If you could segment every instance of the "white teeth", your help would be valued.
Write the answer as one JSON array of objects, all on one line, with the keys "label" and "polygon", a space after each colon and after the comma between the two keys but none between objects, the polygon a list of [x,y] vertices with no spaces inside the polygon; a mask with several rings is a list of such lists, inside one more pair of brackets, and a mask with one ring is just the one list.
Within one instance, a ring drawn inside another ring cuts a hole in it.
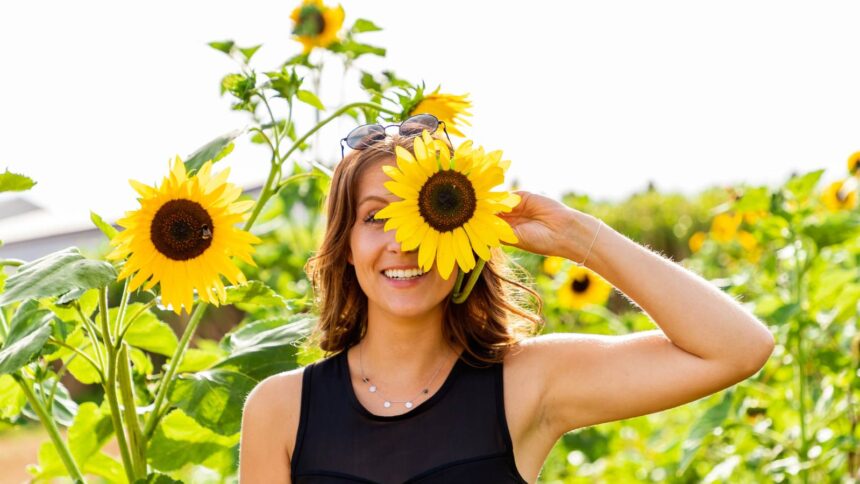
[{"label": "white teeth", "polygon": [[393,270],[385,270],[384,272],[385,276],[394,279],[407,279],[416,277],[425,274],[419,267],[414,269],[404,270],[397,269]]}]

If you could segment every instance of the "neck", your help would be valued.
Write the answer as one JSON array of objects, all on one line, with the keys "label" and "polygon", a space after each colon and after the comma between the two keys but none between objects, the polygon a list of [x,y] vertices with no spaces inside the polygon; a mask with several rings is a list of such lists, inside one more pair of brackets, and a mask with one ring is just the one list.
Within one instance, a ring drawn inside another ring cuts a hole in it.
[{"label": "neck", "polygon": [[451,367],[461,350],[459,346],[445,340],[442,333],[442,323],[443,313],[441,305],[424,314],[405,317],[399,317],[371,306],[368,310],[368,329],[357,348],[353,348],[355,367],[360,373],[362,365],[366,375],[375,377],[381,384],[387,382],[392,385],[423,385],[441,365],[440,374],[444,374],[446,368]]}]

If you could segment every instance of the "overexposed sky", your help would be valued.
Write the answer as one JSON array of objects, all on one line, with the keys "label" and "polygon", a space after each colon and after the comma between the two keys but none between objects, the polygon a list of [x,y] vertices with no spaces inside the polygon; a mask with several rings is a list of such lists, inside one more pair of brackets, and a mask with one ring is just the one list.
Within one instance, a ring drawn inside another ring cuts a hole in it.
[{"label": "overexposed sky", "polygon": [[[512,162],[509,178],[519,178],[521,188],[554,196],[566,191],[584,192],[597,199],[620,199],[654,181],[659,190],[693,192],[706,186],[738,183],[777,184],[792,172],[826,167],[825,181],[844,176],[847,156],[860,149],[860,101],[857,23],[860,6],[855,2],[728,1],[724,2],[659,1],[547,2],[412,2],[344,0],[348,26],[359,16],[372,20],[385,30],[362,35],[362,41],[389,49],[385,59],[361,58],[359,66],[368,70],[393,69],[399,76],[456,93],[469,92],[474,105],[468,136],[487,149],[502,149]],[[290,37],[289,13],[297,2],[153,1],[143,3],[38,1],[0,3],[0,168],[28,174],[40,183],[26,197],[46,207],[61,222],[88,226],[89,209],[112,219],[137,205],[127,178],[153,183],[166,173],[168,159],[176,154],[185,156],[215,136],[247,124],[247,116],[229,110],[230,99],[219,97],[219,80],[237,65],[205,43],[233,38],[241,46],[264,44],[252,63],[260,72],[272,69],[301,49]],[[264,180],[268,155],[258,146],[242,141],[221,166],[232,166],[234,183],[249,185]],[[332,63],[324,77],[323,103],[331,106],[360,97],[354,76],[341,89],[341,69]],[[323,131],[321,153],[327,161],[339,159],[338,141],[355,124],[347,118]],[[299,132],[311,128],[307,111]]]}]

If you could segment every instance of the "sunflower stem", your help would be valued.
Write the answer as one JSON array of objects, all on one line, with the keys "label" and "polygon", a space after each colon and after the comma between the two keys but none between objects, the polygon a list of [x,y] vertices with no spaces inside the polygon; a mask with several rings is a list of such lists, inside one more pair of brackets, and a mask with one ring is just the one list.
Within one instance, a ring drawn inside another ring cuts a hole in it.
[{"label": "sunflower stem", "polygon": [[127,307],[128,297],[128,290],[130,278],[126,278],[124,284],[119,309],[118,309],[116,318],[113,324],[113,334],[117,337],[115,342],[117,347],[121,346],[120,331]]},{"label": "sunflower stem", "polygon": [[99,344],[98,335],[98,331],[94,323],[83,312],[77,300],[73,303],[80,318],[93,347],[99,363],[102,374],[103,375],[106,368],[105,356],[102,350],[103,349]]},{"label": "sunflower stem", "polygon": [[136,481],[133,462],[131,458],[121,417],[116,390],[117,376],[117,356],[116,349],[111,341],[108,312],[107,289],[106,287],[99,291],[99,298],[100,318],[102,326],[103,337],[106,341],[108,355],[107,362],[108,379],[104,383],[104,390],[110,407],[112,423],[120,451],[124,469],[130,483]]},{"label": "sunflower stem", "polygon": [[172,356],[167,370],[161,380],[159,384],[152,410],[144,428],[144,439],[148,440],[152,435],[160,417],[160,412],[163,401],[167,394],[172,383],[173,378],[177,371],[191,338],[200,322],[205,311],[208,306],[206,302],[200,301],[191,316],[188,322],[181,338]]},{"label": "sunflower stem", "polygon": [[64,441],[51,414],[50,416],[32,389],[28,380],[16,371],[12,376],[21,388],[25,395],[28,401],[47,431],[54,447],[60,457],[70,476],[77,482],[86,482],[82,473],[68,447]]},{"label": "sunflower stem", "polygon": [[105,382],[105,376],[102,370],[99,366],[91,357],[84,353],[79,349],[64,342],[51,337],[48,339],[48,343],[63,347],[82,357],[95,369],[99,376],[101,382]]},{"label": "sunflower stem", "polygon": [[456,294],[456,291],[452,301],[456,304],[461,304],[467,299],[478,279],[485,265],[485,261],[479,258],[474,269],[470,273],[470,275],[466,285],[462,292]]},{"label": "sunflower stem", "polygon": [[145,446],[143,442],[139,420],[137,416],[135,399],[131,379],[131,370],[129,366],[128,345],[121,343],[117,361],[118,365],[118,373],[121,397],[123,402],[124,418],[129,434],[129,441],[131,448],[131,456],[135,474],[138,479],[146,476],[147,472],[145,452]]}]

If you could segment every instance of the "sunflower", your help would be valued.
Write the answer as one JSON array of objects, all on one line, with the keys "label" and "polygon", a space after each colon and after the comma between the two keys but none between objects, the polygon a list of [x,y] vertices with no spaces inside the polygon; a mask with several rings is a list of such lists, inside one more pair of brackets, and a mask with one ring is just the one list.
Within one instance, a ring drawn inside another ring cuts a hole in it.
[{"label": "sunflower", "polygon": [[558,290],[558,301],[560,306],[566,308],[579,309],[589,304],[596,304],[600,305],[605,304],[612,290],[612,286],[601,277],[594,272],[584,267],[574,265],[570,267],[562,284]]},{"label": "sunflower", "polygon": [[333,8],[323,4],[321,0],[303,0],[302,4],[295,8],[290,16],[294,24],[293,33],[296,40],[304,45],[304,54],[308,54],[314,47],[327,47],[338,40],[338,33],[344,22],[344,11],[341,5]]},{"label": "sunflower", "polygon": [[[464,142],[457,148],[452,157],[446,144],[434,138],[425,130],[420,137],[415,138],[413,146],[414,154],[399,146],[395,147],[397,166],[383,165],[383,170],[392,180],[383,184],[389,191],[402,199],[391,203],[375,214],[376,219],[387,218],[384,231],[396,229],[395,238],[406,251],[419,249],[418,264],[428,272],[435,261],[440,274],[444,279],[448,279],[456,263],[462,271],[459,276],[479,266],[473,277],[483,268],[483,263],[490,259],[490,248],[500,246],[501,242],[518,243],[517,238],[508,223],[494,214],[501,212],[510,212],[520,201],[519,195],[507,192],[492,192],[491,189],[504,181],[504,175],[511,162],[501,160],[501,151],[486,152],[480,147],[473,149],[471,140]],[[473,250],[480,260],[475,259]]]},{"label": "sunflower", "polygon": [[415,107],[409,112],[409,116],[426,113],[431,114],[445,123],[446,128],[450,134],[461,137],[465,136],[458,128],[459,125],[472,125],[463,118],[472,114],[466,110],[471,108],[472,104],[467,98],[469,94],[458,95],[443,93],[439,93],[440,87],[436,88],[432,93],[423,96]]},{"label": "sunflower", "polygon": [[210,174],[212,162],[205,163],[194,176],[187,176],[183,163],[177,155],[169,176],[164,178],[160,187],[152,187],[130,179],[130,184],[140,195],[140,209],[128,212],[117,223],[125,229],[112,239],[111,244],[117,247],[106,257],[117,260],[130,256],[119,275],[119,281],[134,275],[129,284],[129,290],[135,290],[145,282],[147,291],[160,282],[162,301],[179,314],[183,306],[189,313],[193,303],[193,293],[196,289],[201,300],[217,305],[226,301],[226,291],[220,275],[224,275],[232,284],[244,284],[246,280],[242,272],[231,261],[232,255],[253,266],[251,244],[261,242],[257,237],[234,226],[245,218],[245,212],[253,205],[253,201],[236,201],[242,191],[239,187],[226,182],[229,168],[215,175]]},{"label": "sunflower", "polygon": [[565,259],[561,257],[555,256],[548,256],[543,260],[542,265],[542,270],[548,275],[553,276],[559,272],[562,268],[565,261]]},{"label": "sunflower", "polygon": [[848,169],[849,174],[854,175],[858,175],[858,169],[860,169],[860,151],[854,153],[849,157],[847,161]]},{"label": "sunflower", "polygon": [[696,231],[688,240],[688,245],[692,253],[696,253],[700,250],[707,238],[706,234],[700,231]]},{"label": "sunflower", "polygon": [[821,196],[821,200],[830,211],[836,211],[854,208],[857,204],[857,191],[850,186],[852,185],[844,180],[839,180],[830,184],[824,191]]},{"label": "sunflower", "polygon": [[710,232],[713,238],[721,242],[729,242],[733,239],[742,220],[742,215],[738,213],[733,214],[729,213],[723,213],[716,216],[712,221]]}]

